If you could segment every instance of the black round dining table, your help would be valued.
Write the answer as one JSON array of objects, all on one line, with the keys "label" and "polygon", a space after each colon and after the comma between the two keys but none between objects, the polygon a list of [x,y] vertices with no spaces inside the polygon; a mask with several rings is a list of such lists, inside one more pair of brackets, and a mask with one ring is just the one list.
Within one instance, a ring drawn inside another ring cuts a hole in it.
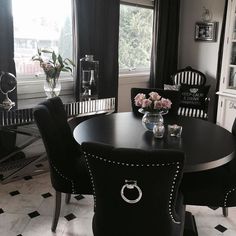
[{"label": "black round dining table", "polygon": [[[207,170],[218,167],[227,163],[234,157],[235,143],[234,136],[227,130],[213,123],[196,118],[178,116],[174,118],[166,117],[164,115],[165,133],[162,139],[155,138],[152,132],[145,129],[142,124],[141,117],[136,116],[131,112],[123,112],[121,113],[115,113],[108,115],[103,115],[89,119],[79,124],[74,130],[73,134],[76,141],[80,144],[83,142],[98,142],[111,145],[117,148],[135,148],[147,150],[160,149],[171,149],[183,151],[186,157],[184,169],[184,172],[191,172]],[[173,137],[168,134],[167,129],[168,124],[176,124],[182,126],[182,133],[181,137]]]}]

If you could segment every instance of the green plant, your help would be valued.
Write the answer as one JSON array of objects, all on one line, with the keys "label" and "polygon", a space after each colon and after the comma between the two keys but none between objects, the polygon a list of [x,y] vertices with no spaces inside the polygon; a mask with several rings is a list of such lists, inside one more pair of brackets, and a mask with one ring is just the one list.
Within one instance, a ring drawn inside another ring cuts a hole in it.
[{"label": "green plant", "polygon": [[38,53],[32,57],[33,62],[34,61],[38,61],[40,62],[40,66],[44,71],[45,74],[47,78],[47,80],[50,78],[57,79],[59,76],[61,71],[68,72],[72,72],[72,67],[76,66],[75,65],[72,60],[71,60],[68,58],[63,59],[61,55],[56,53],[54,50],[50,49],[43,49],[39,48],[38,51]]}]

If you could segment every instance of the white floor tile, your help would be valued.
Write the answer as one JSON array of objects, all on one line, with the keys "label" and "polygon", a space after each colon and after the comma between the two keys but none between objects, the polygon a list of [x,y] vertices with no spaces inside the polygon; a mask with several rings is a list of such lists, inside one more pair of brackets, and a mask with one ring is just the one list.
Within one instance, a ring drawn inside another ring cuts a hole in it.
[{"label": "white floor tile", "polygon": [[[54,198],[55,192],[51,185],[49,173],[35,176],[27,181],[23,179],[0,186],[0,236],[14,236],[21,234],[25,236],[92,236],[93,197],[89,195],[83,195],[86,197],[78,201],[75,197],[77,195],[72,195],[70,204],[65,204],[65,196],[63,193],[61,212],[57,228],[56,233],[51,233],[51,226],[54,208]],[[220,208],[214,210],[207,207],[191,206],[187,206],[187,210],[191,212],[195,217],[199,234],[199,236],[216,236],[220,235],[227,236],[236,236],[236,207],[229,209],[229,216],[225,218],[222,214],[222,209]],[[222,225],[228,229],[223,233],[214,228],[218,225]],[[30,213],[36,211],[41,215],[31,219],[28,215]],[[71,214],[71,213],[77,217],[75,219],[68,221],[64,216]],[[44,199],[41,195],[49,192],[52,196]],[[20,195],[12,196],[9,193],[13,191],[19,191]]]}]

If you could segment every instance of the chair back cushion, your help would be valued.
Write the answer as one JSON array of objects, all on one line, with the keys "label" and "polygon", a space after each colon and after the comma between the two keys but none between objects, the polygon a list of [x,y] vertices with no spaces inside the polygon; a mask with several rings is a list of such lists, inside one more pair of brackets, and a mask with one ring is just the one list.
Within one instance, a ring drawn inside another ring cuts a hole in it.
[{"label": "chair back cushion", "polygon": [[95,213],[93,221],[93,227],[94,235],[99,236],[109,236],[152,235],[173,236],[181,235],[182,226],[183,226],[184,209],[181,199],[177,198],[179,185],[181,180],[184,160],[184,153],[177,151],[169,151],[165,150],[153,151],[146,151],[137,149],[119,148],[114,148],[110,146],[96,143],[83,143],[82,146],[90,172],[94,189],[95,203]]},{"label": "chair back cushion", "polygon": [[181,95],[180,102],[179,115],[183,115],[188,116],[201,118],[205,119],[207,118],[208,102],[207,97],[210,87],[210,85],[204,86],[193,85],[181,84],[180,89],[180,97]]},{"label": "chair back cushion", "polygon": [[191,85],[205,85],[206,81],[206,76],[201,72],[192,68],[192,67],[189,66],[183,69],[179,70],[171,76],[174,85],[186,84]]},{"label": "chair back cushion", "polygon": [[142,93],[146,95],[147,98],[149,94],[151,91],[159,93],[160,96],[170,99],[172,103],[171,108],[166,116],[170,116],[172,117],[177,116],[180,102],[180,92],[178,91],[170,90],[166,90],[155,88],[131,88],[131,104],[133,113],[138,116],[142,116],[144,114],[139,113],[138,111],[140,107],[135,106],[134,100],[135,96],[139,93]]},{"label": "chair back cushion", "polygon": [[180,99],[180,106],[183,107],[189,107],[199,109],[205,109],[205,103],[210,87],[210,85],[204,86],[193,85],[181,84],[180,89],[181,98]]}]

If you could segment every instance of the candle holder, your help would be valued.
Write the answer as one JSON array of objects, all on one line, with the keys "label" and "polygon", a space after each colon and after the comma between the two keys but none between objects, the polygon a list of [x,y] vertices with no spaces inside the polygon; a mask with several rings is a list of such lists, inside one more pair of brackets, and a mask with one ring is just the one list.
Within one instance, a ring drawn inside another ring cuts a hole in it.
[{"label": "candle holder", "polygon": [[178,126],[177,124],[172,124],[174,125],[168,125],[168,132],[169,136],[174,137],[181,137],[182,131],[182,126]]}]

